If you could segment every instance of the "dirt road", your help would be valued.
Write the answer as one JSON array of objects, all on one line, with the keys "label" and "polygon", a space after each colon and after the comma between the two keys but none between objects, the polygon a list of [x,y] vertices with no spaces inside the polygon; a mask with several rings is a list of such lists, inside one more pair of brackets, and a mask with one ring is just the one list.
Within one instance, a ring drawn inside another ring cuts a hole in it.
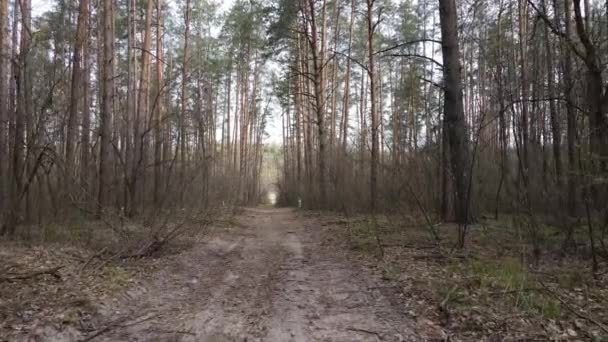
[{"label": "dirt road", "polygon": [[295,341],[403,341],[414,340],[412,322],[396,309],[381,292],[379,281],[348,259],[347,254],[328,239],[316,221],[290,209],[245,209],[231,228],[200,240],[192,249],[175,256],[168,265],[148,282],[129,290],[124,297],[108,304],[105,310],[108,317],[115,317],[116,324],[109,324],[106,331],[98,331],[96,336],[88,336],[91,341]]}]

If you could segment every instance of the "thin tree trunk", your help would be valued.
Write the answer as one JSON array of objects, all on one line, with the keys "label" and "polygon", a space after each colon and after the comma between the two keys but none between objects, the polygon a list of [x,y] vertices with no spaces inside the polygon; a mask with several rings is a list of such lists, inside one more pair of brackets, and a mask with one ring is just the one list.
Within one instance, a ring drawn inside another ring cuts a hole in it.
[{"label": "thin tree trunk", "polygon": [[[335,159],[336,155],[336,130],[337,108],[337,104],[338,82],[337,83],[339,64],[338,65],[339,59],[334,58],[334,63],[332,63],[331,92],[331,105],[330,140],[330,148],[332,159],[335,161],[332,165],[332,177],[335,186],[336,163],[339,162]],[[334,37],[333,50],[338,52],[338,43],[340,31],[339,19],[340,15],[340,8],[337,0],[334,3],[333,14],[335,26],[334,31]]]},{"label": "thin tree trunk", "polygon": [[164,103],[163,99],[164,89],[163,64],[163,32],[162,27],[163,23],[162,4],[162,0],[156,0],[156,16],[157,20],[156,27],[156,74],[157,92],[155,108],[156,108],[155,119],[153,125],[155,133],[154,152],[154,207],[159,210],[161,198],[160,197],[163,190],[162,179],[163,181],[162,166],[163,161],[162,156],[162,146],[164,142],[163,122],[164,114]]},{"label": "thin tree trunk", "polygon": [[127,209],[132,206],[131,189],[131,184],[132,180],[130,175],[135,164],[133,149],[133,139],[136,138],[131,133],[133,129],[133,120],[137,111],[137,60],[135,47],[136,45],[137,19],[137,4],[136,0],[128,0],[128,39],[127,56],[128,60],[127,79],[127,109],[125,114],[124,141],[125,174],[128,176],[125,177],[124,200],[124,204]]},{"label": "thin tree trunk", "polygon": [[[181,109],[179,127],[180,132],[179,136],[180,152],[180,186],[184,186],[186,181],[185,177],[187,165],[186,154],[186,121],[187,109],[186,105],[187,101],[187,78],[188,70],[189,48],[190,22],[190,0],[186,0],[185,15],[184,19],[185,23],[184,40],[184,52],[182,70],[181,95],[180,109]],[[180,205],[183,205],[184,198],[183,195],[183,191],[180,191]]]},{"label": "thin tree trunk", "polygon": [[[21,77],[20,81],[21,89],[20,93],[21,105],[19,107],[17,115],[22,115],[25,120],[25,132],[26,136],[23,141],[26,151],[24,156],[25,160],[23,179],[27,182],[27,177],[31,174],[34,167],[33,163],[33,159],[37,137],[35,130],[36,126],[34,120],[36,119],[32,110],[33,105],[32,98],[32,74],[30,70],[32,35],[31,0],[17,0],[20,2],[22,23],[21,32],[20,67]],[[23,190],[25,193],[25,205],[24,222],[31,222],[33,206],[31,192],[29,186],[24,186]]]},{"label": "thin tree trunk", "polygon": [[103,57],[102,64],[103,82],[102,99],[102,110],[100,114],[100,134],[99,181],[98,198],[97,215],[101,216],[105,205],[107,205],[108,192],[110,183],[110,162],[111,140],[111,122],[114,100],[113,102],[114,80],[113,74],[114,68],[114,40],[113,31],[114,9],[113,0],[103,0]]},{"label": "thin tree trunk", "polygon": [[375,25],[373,18],[374,4],[375,0],[367,0],[367,21],[368,65],[368,71],[370,82],[371,129],[372,147],[371,152],[370,175],[370,208],[372,213],[375,213],[377,206],[377,179],[379,151],[378,132],[378,124],[376,94],[376,81],[373,39],[375,29]]},{"label": "thin tree trunk", "polygon": [[[576,158],[577,126],[576,111],[574,107],[575,100],[574,91],[574,84],[572,72],[572,54],[569,47],[563,43],[564,57],[564,90],[567,103],[566,107],[567,115],[567,143],[568,175],[567,185],[568,211],[571,217],[575,217],[577,209],[577,193],[576,195],[577,182],[578,164]],[[564,0],[564,14],[566,39],[571,39],[572,35],[572,27],[570,0]]]},{"label": "thin tree trunk", "polygon": [[90,12],[91,4],[89,1],[85,19],[86,33],[86,42],[83,47],[83,78],[82,82],[83,88],[82,130],[81,137],[81,152],[80,181],[81,187],[84,191],[83,198],[85,209],[89,209],[89,203],[91,202],[90,172],[90,157],[91,149],[90,145],[91,123],[90,119],[91,91],[90,87],[91,57],[90,51],[91,49],[91,29]]},{"label": "thin tree trunk", "polygon": [[528,80],[527,46],[528,37],[527,36],[527,1],[523,0],[518,0],[519,24],[519,43],[521,83],[521,115],[522,115],[520,128],[522,132],[521,139],[523,152],[523,172],[527,174],[521,176],[526,177],[529,171],[529,150],[528,146],[529,142],[529,134],[528,101],[529,97],[528,92],[529,87]]},{"label": "thin tree trunk", "polygon": [[[546,59],[548,92],[550,111],[550,117],[553,142],[553,152],[556,183],[558,188],[558,192],[561,197],[562,191],[562,171],[561,148],[561,129],[556,102],[553,98],[556,96],[555,89],[554,73],[555,71],[554,66],[553,45],[550,40],[549,29],[546,24],[544,29],[545,41]],[[546,0],[543,0],[542,3],[545,14],[548,14],[548,7],[546,4]],[[555,21],[559,22],[557,18]]]},{"label": "thin tree trunk", "polygon": [[[8,0],[0,0],[0,156],[9,156],[9,146],[7,137],[8,133],[9,111],[8,100],[9,98],[8,85],[10,66],[9,38],[8,23]],[[8,162],[2,162],[0,165],[0,212],[4,212],[4,210],[7,205],[7,192]]]}]

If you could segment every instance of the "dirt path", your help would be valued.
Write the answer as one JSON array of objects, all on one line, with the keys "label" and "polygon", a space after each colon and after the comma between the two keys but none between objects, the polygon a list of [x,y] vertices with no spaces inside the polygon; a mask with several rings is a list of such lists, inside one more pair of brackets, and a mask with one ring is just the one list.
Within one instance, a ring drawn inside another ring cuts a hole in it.
[{"label": "dirt path", "polygon": [[154,275],[149,283],[131,289],[121,298],[105,305],[105,315],[115,318],[91,340],[96,341],[290,341],[394,341],[415,340],[412,327],[413,323],[395,309],[378,289],[381,285],[328,242],[315,220],[288,209],[245,209],[233,227],[196,243],[195,247],[174,257],[164,270]]}]

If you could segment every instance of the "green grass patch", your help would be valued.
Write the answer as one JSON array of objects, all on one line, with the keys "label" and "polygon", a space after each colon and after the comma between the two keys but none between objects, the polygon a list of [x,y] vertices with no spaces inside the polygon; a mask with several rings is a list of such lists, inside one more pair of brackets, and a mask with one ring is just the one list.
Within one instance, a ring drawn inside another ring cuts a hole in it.
[{"label": "green grass patch", "polygon": [[[488,301],[504,301],[515,308],[524,311],[533,312],[552,319],[559,317],[561,313],[561,307],[559,302],[538,290],[538,285],[526,268],[517,258],[506,257],[498,259],[485,259],[475,260],[465,265],[461,271],[464,278],[468,280],[468,288],[479,294]],[[450,302],[464,303],[459,292],[450,287],[452,292],[449,296]],[[437,293],[445,299],[448,292],[442,293]],[[458,268],[452,265],[449,269],[453,270]]]},{"label": "green grass patch", "polygon": [[480,288],[497,288],[507,290],[513,290],[527,287],[528,283],[528,273],[517,259],[513,258],[504,258],[498,261],[492,260],[475,260],[471,265],[470,271],[477,280]]},{"label": "green grass patch", "polygon": [[353,223],[350,229],[352,248],[356,250],[368,251],[372,251],[377,248],[376,231],[372,223],[366,220]]},{"label": "green grass patch", "polygon": [[458,285],[448,284],[441,284],[435,288],[435,293],[442,302],[442,304],[446,304],[452,307],[462,307],[462,308],[470,306],[470,303],[468,294],[464,288]]}]

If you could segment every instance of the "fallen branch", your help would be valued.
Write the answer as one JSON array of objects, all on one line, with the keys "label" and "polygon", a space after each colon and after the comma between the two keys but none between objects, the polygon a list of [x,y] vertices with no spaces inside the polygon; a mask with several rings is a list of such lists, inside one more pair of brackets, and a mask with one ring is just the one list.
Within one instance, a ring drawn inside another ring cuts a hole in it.
[{"label": "fallen branch", "polygon": [[61,276],[57,272],[65,266],[59,266],[51,268],[28,273],[24,273],[11,275],[4,277],[0,277],[0,282],[5,281],[24,280],[32,278],[43,275],[51,275],[57,279],[61,279]]},{"label": "fallen branch", "polygon": [[103,248],[103,249],[96,253],[92,255],[80,269],[79,271],[79,275],[84,271],[95,258],[99,258],[102,254],[106,252],[108,248],[106,247]]},{"label": "fallen branch", "polygon": [[125,317],[120,317],[109,322],[102,328],[97,330],[96,331],[80,340],[80,342],[88,342],[117,328],[121,328],[128,327],[143,323],[156,317],[158,315],[151,315],[134,322],[130,323],[124,323],[122,324],[118,322],[124,322]]},{"label": "fallen branch", "polygon": [[197,336],[197,334],[190,331],[180,330],[174,330],[154,329],[150,329],[149,331],[151,332],[163,334],[179,334],[184,335]]},{"label": "fallen branch", "polygon": [[435,245],[424,245],[406,244],[395,242],[397,243],[390,243],[386,242],[382,244],[383,247],[388,248],[394,248],[415,249],[434,249],[438,247]]},{"label": "fallen branch", "polygon": [[448,256],[441,254],[423,254],[419,255],[411,255],[412,259],[417,260],[437,259],[440,260],[447,259],[448,257]]},{"label": "fallen branch", "polygon": [[543,290],[540,288],[522,288],[513,290],[493,291],[490,291],[486,293],[486,294],[490,296],[494,296],[514,294],[518,294],[524,292],[537,292]]}]

